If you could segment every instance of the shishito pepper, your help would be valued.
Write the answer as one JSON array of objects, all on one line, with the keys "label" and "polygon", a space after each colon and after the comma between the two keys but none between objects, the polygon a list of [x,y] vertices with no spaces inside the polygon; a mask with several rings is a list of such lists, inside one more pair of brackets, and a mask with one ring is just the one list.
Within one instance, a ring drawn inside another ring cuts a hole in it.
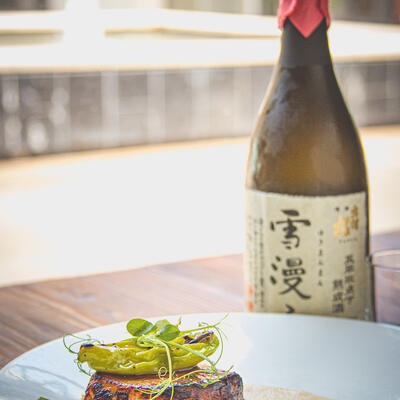
[{"label": "shishito pepper", "polygon": [[[218,337],[212,332],[202,332],[197,335],[189,335],[179,331],[175,334],[170,335],[173,329],[167,330],[173,325],[164,323],[161,330],[164,334],[158,332],[153,326],[153,332],[128,339],[123,341],[110,344],[85,344],[81,346],[78,355],[78,361],[82,363],[86,362],[91,368],[99,372],[104,372],[118,374],[133,374],[131,375],[158,373],[162,369],[169,369],[167,351],[166,346],[168,346],[168,351],[172,365],[172,370],[184,369],[196,366],[200,362],[214,353],[219,345]],[[166,337],[171,340],[165,340]]]}]

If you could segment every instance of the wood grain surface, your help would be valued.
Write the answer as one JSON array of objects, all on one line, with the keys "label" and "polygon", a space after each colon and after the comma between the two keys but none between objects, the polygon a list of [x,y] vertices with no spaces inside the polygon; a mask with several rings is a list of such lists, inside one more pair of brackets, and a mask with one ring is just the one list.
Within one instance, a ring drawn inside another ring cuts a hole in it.
[{"label": "wood grain surface", "polygon": [[[148,317],[169,314],[180,314],[206,312],[225,312],[244,311],[243,269],[241,255],[228,255],[213,258],[185,261],[125,271],[68,279],[64,279],[0,288],[0,367],[24,352],[38,345],[59,337],[68,332],[74,332],[103,325],[127,320],[134,316]],[[372,237],[372,251],[379,249],[400,247],[400,232]]]},{"label": "wood grain surface", "polygon": [[135,316],[145,317],[172,314],[180,314],[204,312],[244,311],[242,272],[242,257],[237,254],[223,257],[204,259],[148,267],[126,271],[6,287],[0,289],[0,367],[20,354],[37,345],[70,333],[98,326],[127,320]]}]

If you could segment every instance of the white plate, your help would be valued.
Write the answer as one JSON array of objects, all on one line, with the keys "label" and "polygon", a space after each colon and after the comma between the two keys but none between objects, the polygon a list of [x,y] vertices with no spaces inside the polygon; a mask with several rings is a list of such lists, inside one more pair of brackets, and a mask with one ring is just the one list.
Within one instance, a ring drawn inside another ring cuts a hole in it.
[{"label": "white plate", "polygon": [[[310,391],[316,394],[342,400],[400,400],[400,328],[385,325],[341,319],[294,315],[233,313],[226,319],[224,330],[228,335],[221,367],[227,367],[233,364],[245,383],[259,384]],[[80,400],[89,378],[78,371],[73,361],[73,356],[66,351],[60,338],[36,348],[15,359],[0,371],[0,400],[36,400],[41,396],[53,400]],[[124,324],[115,324],[87,331],[91,336],[108,341],[113,341],[127,337]],[[214,322],[222,318],[223,314],[196,314],[183,316],[183,325],[191,327],[199,321]],[[172,322],[176,321],[177,317],[166,317]]]}]

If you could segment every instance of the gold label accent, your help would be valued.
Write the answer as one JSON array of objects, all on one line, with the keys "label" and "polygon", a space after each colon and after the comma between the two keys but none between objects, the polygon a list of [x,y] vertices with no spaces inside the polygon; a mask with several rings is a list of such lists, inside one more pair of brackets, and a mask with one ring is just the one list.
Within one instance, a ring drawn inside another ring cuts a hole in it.
[{"label": "gold label accent", "polygon": [[369,275],[366,259],[367,217],[366,212],[366,196],[364,192],[337,196],[315,197],[272,194],[246,189],[245,209],[246,215],[246,234],[245,273],[247,309],[251,311],[316,314],[365,319],[370,305],[369,292]]},{"label": "gold label accent", "polygon": [[350,236],[352,228],[357,231],[359,227],[358,210],[358,206],[354,205],[351,211],[351,216],[344,216],[340,213],[337,220],[333,225],[334,229],[334,234],[337,238],[341,238]]}]

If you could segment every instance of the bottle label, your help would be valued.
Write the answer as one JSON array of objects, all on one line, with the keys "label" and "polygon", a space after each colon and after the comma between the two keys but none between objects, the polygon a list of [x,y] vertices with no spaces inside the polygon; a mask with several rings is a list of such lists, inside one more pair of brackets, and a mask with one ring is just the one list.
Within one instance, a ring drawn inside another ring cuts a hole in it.
[{"label": "bottle label", "polygon": [[272,194],[246,188],[245,208],[246,228],[245,274],[247,300],[247,307],[250,311],[263,312],[298,313],[365,319],[369,306],[369,284],[370,276],[366,261],[367,241],[367,200],[365,192],[344,195],[316,197]]}]

